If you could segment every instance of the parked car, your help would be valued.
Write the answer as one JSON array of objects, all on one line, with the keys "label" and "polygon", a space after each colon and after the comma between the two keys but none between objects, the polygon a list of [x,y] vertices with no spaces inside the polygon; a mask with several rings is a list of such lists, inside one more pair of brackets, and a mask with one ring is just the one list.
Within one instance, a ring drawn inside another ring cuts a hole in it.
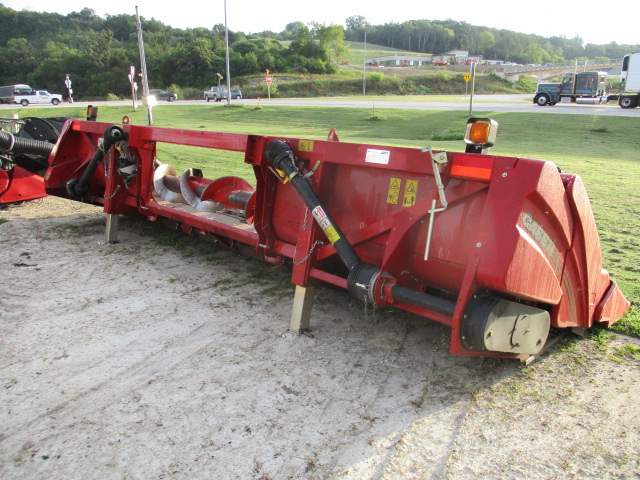
[{"label": "parked car", "polygon": [[204,92],[204,99],[208,102],[212,100],[218,102],[222,101],[223,98],[227,98],[227,90],[223,87],[215,86],[210,89]]},{"label": "parked car", "polygon": [[449,64],[446,62],[436,61],[432,61],[432,65],[439,66],[445,66]]},{"label": "parked car", "polygon": [[153,90],[149,90],[149,96],[153,96],[154,97],[158,100],[165,100],[171,102],[177,100],[177,94],[176,94],[172,92],[167,92],[163,90],[159,89],[151,89]]},{"label": "parked car", "polygon": [[242,99],[242,94],[241,90],[237,89],[232,89],[230,90],[231,94],[231,99]]}]

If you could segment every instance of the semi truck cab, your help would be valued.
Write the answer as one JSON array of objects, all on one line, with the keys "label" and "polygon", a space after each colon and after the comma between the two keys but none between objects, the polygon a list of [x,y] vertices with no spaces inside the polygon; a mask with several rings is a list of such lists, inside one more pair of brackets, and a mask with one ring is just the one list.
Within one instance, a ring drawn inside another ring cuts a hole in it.
[{"label": "semi truck cab", "polygon": [[540,106],[553,105],[559,102],[586,104],[591,104],[600,103],[606,100],[606,92],[607,72],[592,71],[590,72],[568,73],[564,74],[561,82],[539,83],[533,102]]}]

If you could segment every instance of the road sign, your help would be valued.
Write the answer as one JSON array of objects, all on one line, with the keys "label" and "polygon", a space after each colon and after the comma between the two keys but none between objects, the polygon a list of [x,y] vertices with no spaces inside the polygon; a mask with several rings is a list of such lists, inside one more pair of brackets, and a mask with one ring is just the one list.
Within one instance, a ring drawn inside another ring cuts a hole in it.
[{"label": "road sign", "polygon": [[266,81],[267,85],[271,85],[272,83],[272,77],[269,75],[266,76]]},{"label": "road sign", "polygon": [[464,81],[468,83],[470,81],[471,77],[472,76],[468,73],[464,75]]}]

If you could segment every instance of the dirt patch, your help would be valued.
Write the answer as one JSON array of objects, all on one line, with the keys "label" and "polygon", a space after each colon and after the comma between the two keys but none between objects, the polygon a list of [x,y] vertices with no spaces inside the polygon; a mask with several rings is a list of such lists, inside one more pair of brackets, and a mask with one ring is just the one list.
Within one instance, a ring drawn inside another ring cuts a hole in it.
[{"label": "dirt patch", "polygon": [[310,335],[287,333],[292,297],[287,273],[182,236],[161,232],[143,222],[121,219],[118,245],[104,244],[104,216],[94,207],[50,198],[0,212],[7,222],[0,224],[0,368],[0,477],[4,479],[154,479],[503,479],[640,478],[640,362],[632,356],[638,340],[604,335],[585,340],[566,340],[529,367],[509,361],[451,356],[448,352],[449,330],[437,324],[396,311],[367,311],[341,291],[325,288],[317,289]]}]

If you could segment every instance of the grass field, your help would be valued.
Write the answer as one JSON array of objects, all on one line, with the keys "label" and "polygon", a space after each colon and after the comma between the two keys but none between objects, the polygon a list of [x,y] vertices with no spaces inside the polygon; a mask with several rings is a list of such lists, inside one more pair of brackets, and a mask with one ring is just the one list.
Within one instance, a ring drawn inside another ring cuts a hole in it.
[{"label": "grass field", "polygon": [[[626,295],[635,305],[625,321],[640,334],[640,316],[637,305],[640,301],[640,176],[640,118],[580,115],[550,115],[495,112],[481,115],[491,117],[500,123],[497,143],[490,153],[497,155],[529,157],[552,161],[566,173],[576,173],[583,179],[590,197],[600,234],[605,265]],[[359,108],[285,107],[268,106],[260,109],[247,106],[173,106],[157,106],[154,110],[154,125],[167,127],[318,139],[325,139],[330,128],[336,128],[341,141],[348,142],[420,147],[429,145],[438,150],[464,151],[463,141],[431,140],[448,137],[442,132],[463,132],[467,118],[466,112],[401,110],[385,109],[372,121],[372,109]],[[158,156],[161,161],[174,165],[178,171],[190,167],[201,168],[208,179],[226,175],[236,175],[251,179],[254,172],[243,163],[243,154],[216,152],[214,157],[210,150],[162,144],[158,148]],[[142,108],[133,113],[131,107],[100,107],[99,121],[119,123],[124,115],[128,115],[134,124],[146,125],[146,112]],[[83,118],[85,111],[79,108],[56,108],[56,115]],[[29,108],[29,116],[51,115],[51,109]],[[15,110],[23,116],[25,110]]]},{"label": "grass field", "polygon": [[[422,56],[431,58],[431,54],[418,53],[405,50],[368,43],[349,41],[346,43],[350,46],[349,50],[342,60],[346,60],[352,65],[362,65],[365,54],[365,47],[366,49],[366,59],[395,55],[395,54],[407,56]],[[288,48],[292,41],[280,41],[284,48]]]},{"label": "grass field", "polygon": [[368,59],[377,58],[394,55],[409,56],[417,57],[418,56],[422,56],[430,60],[431,56],[432,55],[419,53],[372,44],[366,44],[366,56],[365,53],[365,44],[362,42],[349,42],[350,50],[346,57],[346,59],[353,65],[362,65],[365,57]]}]

